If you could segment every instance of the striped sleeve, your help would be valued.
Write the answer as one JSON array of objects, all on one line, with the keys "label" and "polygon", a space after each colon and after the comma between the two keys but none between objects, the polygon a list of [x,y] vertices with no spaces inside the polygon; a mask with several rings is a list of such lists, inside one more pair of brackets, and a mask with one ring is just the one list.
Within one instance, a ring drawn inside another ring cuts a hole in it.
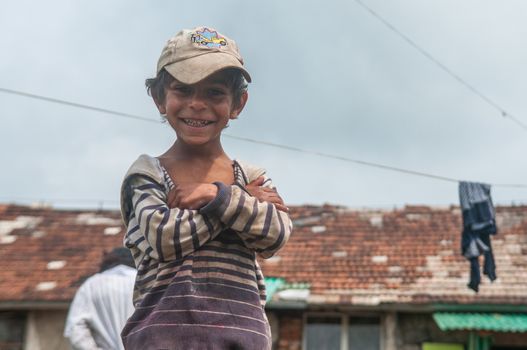
[{"label": "striped sleeve", "polygon": [[196,210],[172,208],[167,207],[166,196],[163,186],[146,176],[133,176],[129,182],[132,206],[132,214],[136,219],[129,222],[136,227],[128,227],[128,233],[134,232],[134,242],[128,242],[138,247],[147,246],[145,252],[157,260],[163,262],[174,260],[179,260],[199,249],[203,244],[216,237],[221,231],[221,224],[216,220],[211,220]]},{"label": "striped sleeve", "polygon": [[241,187],[237,185],[228,186],[222,183],[215,183],[218,187],[218,194],[215,200],[201,210],[207,214],[210,213],[218,216],[219,220],[228,227],[238,232],[247,247],[260,254],[264,258],[268,258],[274,255],[287,241],[292,230],[292,223],[287,213],[277,210],[273,204],[266,202],[259,202],[257,198],[253,197],[249,194]]}]

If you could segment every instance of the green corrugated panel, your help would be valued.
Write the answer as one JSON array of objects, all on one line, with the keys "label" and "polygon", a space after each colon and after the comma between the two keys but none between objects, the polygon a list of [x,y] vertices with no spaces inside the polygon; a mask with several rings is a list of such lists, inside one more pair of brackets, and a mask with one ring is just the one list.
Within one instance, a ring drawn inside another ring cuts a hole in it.
[{"label": "green corrugated panel", "polygon": [[290,289],[309,289],[311,284],[305,283],[287,283],[285,279],[281,278],[271,277],[265,277],[266,293],[266,301],[269,302],[272,298],[275,293],[281,290]]},{"label": "green corrugated panel", "polygon": [[452,330],[482,330],[504,332],[527,332],[527,314],[515,314],[493,313],[446,313],[438,312],[433,315],[434,319],[441,330],[445,331]]},{"label": "green corrugated panel", "polygon": [[265,277],[266,293],[266,301],[269,302],[272,298],[274,294],[286,284],[285,279],[281,278],[269,277]]}]

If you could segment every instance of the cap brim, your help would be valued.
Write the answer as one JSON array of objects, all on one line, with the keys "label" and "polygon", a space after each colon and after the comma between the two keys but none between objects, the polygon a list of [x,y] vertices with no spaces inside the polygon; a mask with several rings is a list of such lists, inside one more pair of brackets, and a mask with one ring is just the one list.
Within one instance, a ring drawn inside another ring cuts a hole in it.
[{"label": "cap brim", "polygon": [[187,59],[170,64],[164,67],[174,78],[183,83],[188,84],[194,84],[223,69],[230,68],[240,69],[247,82],[251,82],[251,78],[249,74],[238,60],[237,58],[229,54],[220,52],[216,52],[192,57]]}]

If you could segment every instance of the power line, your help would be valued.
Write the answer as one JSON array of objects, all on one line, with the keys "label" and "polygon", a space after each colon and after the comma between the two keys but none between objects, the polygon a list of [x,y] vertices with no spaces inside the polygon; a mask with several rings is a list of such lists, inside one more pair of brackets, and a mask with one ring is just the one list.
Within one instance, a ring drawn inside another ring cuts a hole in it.
[{"label": "power line", "polygon": [[360,0],[354,0],[374,17],[399,36],[410,45],[448,74],[461,84],[467,88],[481,99],[494,108],[499,111],[502,117],[508,118],[527,131],[527,124],[526,124],[508,112],[497,103],[481,92],[471,84],[469,83],[438,60],[409,37],[403,33],[393,25]]},{"label": "power line", "polygon": [[[257,140],[249,138],[223,134],[226,136],[235,139],[269,146],[307,154],[349,162],[393,171],[417,176],[426,177],[439,180],[457,183],[463,181],[458,179],[411,170],[406,169],[382,164],[359,160],[315,151],[310,151],[295,147]],[[489,184],[496,187],[526,188],[527,188],[527,184]]]},{"label": "power line", "polygon": [[[326,158],[334,159],[387,170],[439,180],[451,182],[459,182],[463,180],[417,171],[376,163],[320,152],[307,150],[296,147],[263,141],[249,138],[226,134],[222,136],[242,141],[284,149],[301,153],[314,155]],[[162,123],[151,118],[115,111],[92,106],[43,96],[0,87],[0,92],[5,92],[25,97],[32,98],[65,105],[78,108],[86,109],[99,112],[142,121]],[[497,187],[527,188],[527,184],[488,184]]]},{"label": "power line", "polygon": [[77,103],[59,99],[29,93],[0,87],[0,92],[2,92],[21,96],[36,99],[59,104],[65,105],[78,108],[105,113],[128,118],[150,122],[161,123],[160,120],[154,120],[154,119],[136,115],[122,112],[105,109],[88,105]]}]

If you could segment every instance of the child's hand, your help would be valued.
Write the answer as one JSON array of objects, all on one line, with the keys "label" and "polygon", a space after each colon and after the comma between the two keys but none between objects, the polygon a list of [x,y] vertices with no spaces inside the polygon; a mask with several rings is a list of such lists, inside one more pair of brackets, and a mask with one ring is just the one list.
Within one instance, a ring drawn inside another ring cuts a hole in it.
[{"label": "child's hand", "polygon": [[168,208],[193,209],[199,209],[207,204],[217,196],[217,186],[213,184],[201,183],[181,183],[179,184],[175,184],[175,188],[170,191],[167,200]]},{"label": "child's hand", "polygon": [[260,176],[247,185],[246,184],[246,189],[252,196],[257,198],[261,202],[268,202],[274,205],[279,210],[285,212],[289,212],[289,208],[286,207],[282,199],[276,190],[271,188],[265,187],[262,186],[264,182],[264,177]]}]

